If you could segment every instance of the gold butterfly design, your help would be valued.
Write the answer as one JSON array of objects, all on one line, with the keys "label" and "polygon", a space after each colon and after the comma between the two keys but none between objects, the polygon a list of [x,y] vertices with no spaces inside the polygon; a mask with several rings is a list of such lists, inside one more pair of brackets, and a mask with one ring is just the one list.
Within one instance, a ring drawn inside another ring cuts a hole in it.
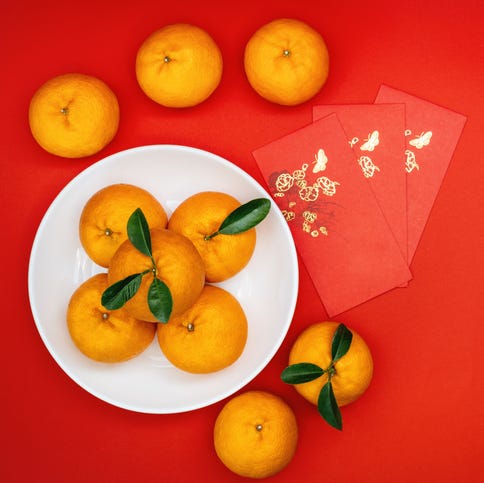
[{"label": "gold butterfly design", "polygon": [[378,144],[379,144],[379,132],[375,129],[373,132],[369,134],[368,138],[365,141],[360,147],[360,150],[365,151],[373,151]]},{"label": "gold butterfly design", "polygon": [[409,141],[409,144],[417,148],[417,149],[421,149],[425,146],[429,145],[432,136],[432,132],[431,131],[427,131],[422,133],[415,138]]},{"label": "gold butterfly design", "polygon": [[313,162],[314,166],[312,171],[313,173],[317,173],[326,169],[326,165],[328,161],[328,159],[323,149],[319,149],[316,155],[315,156],[315,161]]}]

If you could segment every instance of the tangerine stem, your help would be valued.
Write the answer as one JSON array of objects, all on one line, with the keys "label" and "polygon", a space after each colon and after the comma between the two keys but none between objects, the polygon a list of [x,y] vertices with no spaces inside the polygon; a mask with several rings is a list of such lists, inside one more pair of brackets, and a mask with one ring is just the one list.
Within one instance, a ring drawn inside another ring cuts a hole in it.
[{"label": "tangerine stem", "polygon": [[209,241],[210,240],[219,234],[219,232],[217,231],[215,232],[210,235],[205,235],[204,238],[205,241]]},{"label": "tangerine stem", "polygon": [[334,362],[331,362],[330,366],[323,372],[326,372],[328,375],[328,381],[330,381],[333,375],[334,376],[336,374],[336,370],[334,366]]}]

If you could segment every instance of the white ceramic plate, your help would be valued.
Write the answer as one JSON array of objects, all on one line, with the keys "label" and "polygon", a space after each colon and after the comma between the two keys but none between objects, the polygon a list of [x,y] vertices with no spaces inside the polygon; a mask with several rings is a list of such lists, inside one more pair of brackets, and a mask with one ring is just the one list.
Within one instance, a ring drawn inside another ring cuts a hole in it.
[{"label": "white ceramic plate", "polygon": [[205,375],[193,375],[173,367],[162,354],[156,340],[139,356],[127,362],[112,364],[95,362],[84,356],[72,343],[67,329],[65,317],[68,302],[75,289],[90,276],[106,270],[92,262],[81,247],[78,235],[78,222],[83,206],[96,191],[108,185],[122,182],[137,185],[150,191],[162,204],[169,215],[182,200],[199,191],[214,190],[229,193],[243,203],[257,197],[271,197],[250,175],[228,161],[208,152],[193,148],[173,145],[154,145],[130,149],[110,156],[91,166],[77,176],[60,192],[47,211],[38,229],[31,252],[28,278],[30,303],[34,319],[43,342],[60,367],[78,384],[93,395],[118,407],[145,413],[177,413],[207,406],[231,395],[252,380],[268,363],[281,345],[292,319],[298,293],[298,271],[296,251],[290,231],[284,218],[274,202],[268,216],[257,228],[258,237],[255,252],[249,264],[237,275],[219,285],[235,295],[245,310],[249,323],[248,340],[243,353],[233,365],[218,372]]}]

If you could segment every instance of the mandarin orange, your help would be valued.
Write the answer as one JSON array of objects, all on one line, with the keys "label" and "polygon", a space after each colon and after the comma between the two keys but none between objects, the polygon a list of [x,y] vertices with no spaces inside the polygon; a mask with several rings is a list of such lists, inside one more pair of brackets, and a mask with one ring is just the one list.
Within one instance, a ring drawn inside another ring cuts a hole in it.
[{"label": "mandarin orange", "polygon": [[92,76],[78,73],[68,73],[50,79],[41,86],[32,97],[29,108],[29,124],[33,136],[40,146],[50,153],[67,158],[78,158],[93,155],[105,147],[114,137],[118,130],[120,113],[117,97],[104,81]]},{"label": "mandarin orange", "polygon": [[206,31],[196,26],[184,23],[178,23],[163,27],[149,35],[139,48],[136,59],[136,74],[139,85],[145,94],[154,101],[164,106],[179,108],[194,106],[204,101],[214,92],[221,80],[223,68],[222,54],[216,43]]},{"label": "mandarin orange", "polygon": [[247,265],[253,254],[256,243],[256,232],[255,227],[245,232],[232,235],[220,234],[210,239],[206,238],[217,231],[223,221],[230,213],[241,205],[237,199],[225,193],[212,191],[205,191],[193,195],[184,200],[173,212],[168,223],[168,228],[189,238],[193,243],[204,261],[207,282],[220,282],[226,280],[239,272]]},{"label": "mandarin orange", "polygon": [[241,476],[255,478],[265,478],[276,474],[284,469],[291,461],[297,449],[298,437],[298,430],[297,423],[294,413],[288,404],[276,395],[263,391],[248,391],[232,398],[221,410],[216,420],[214,428],[214,447],[219,458],[231,471]]},{"label": "mandarin orange", "polygon": [[247,321],[243,308],[235,297],[229,292],[219,287],[206,284],[200,296],[188,310],[176,317],[171,317],[169,324],[158,324],[158,342],[163,353],[172,364],[181,369],[193,373],[206,373],[218,371],[231,365],[240,357],[246,344],[248,328]]},{"label": "mandarin orange", "polygon": [[[156,271],[156,276],[168,286],[173,302],[171,316],[174,317],[186,311],[199,298],[205,283],[205,274],[203,261],[198,252],[190,240],[182,235],[166,229],[152,229],[150,232],[153,261],[134,246],[129,239],[122,243],[111,259],[108,271],[109,286],[131,275],[147,271],[152,272],[154,260]],[[142,277],[141,285],[136,293],[124,306],[129,313],[135,318],[152,322],[159,322],[148,307],[148,293],[153,277],[153,273],[148,273]]]},{"label": "mandarin orange", "polygon": [[259,28],[252,36],[246,44],[244,56],[244,66],[248,81],[255,91],[265,99],[278,104],[290,106],[300,104],[315,96],[326,82],[329,72],[329,56],[327,46],[321,35],[306,23],[295,19],[281,18],[270,22]]},{"label": "mandarin orange", "polygon": [[94,360],[102,362],[119,362],[128,360],[138,355],[146,349],[154,339],[156,330],[155,324],[138,320],[133,317],[123,308],[112,311],[106,310],[101,304],[101,293],[109,286],[106,273],[101,273],[91,277],[80,285],[72,295],[69,301],[66,318],[69,332],[74,343],[84,355]]},{"label": "mandarin orange", "polygon": [[130,216],[138,207],[142,210],[150,227],[156,229],[162,229],[166,227],[167,221],[167,215],[165,210],[158,200],[146,190],[134,185],[123,183],[119,183],[107,186],[93,194],[86,203],[81,213],[79,224],[79,234],[81,243],[87,254],[94,262],[103,267],[108,267],[111,258],[122,243],[128,239],[127,230],[127,223]]},{"label": "mandarin orange", "polygon": [[[339,407],[349,404],[359,398],[367,390],[373,375],[373,362],[370,350],[364,340],[356,331],[349,329],[353,335],[350,347],[347,353],[334,363],[334,374],[330,377],[336,401]],[[332,338],[339,324],[335,322],[327,321],[312,324],[301,332],[292,346],[289,356],[289,364],[306,363],[312,363],[323,369],[328,369],[332,359],[331,354]],[[317,405],[319,395],[323,386],[328,380],[328,376],[327,373],[312,381],[294,385],[296,391],[312,404]]]}]

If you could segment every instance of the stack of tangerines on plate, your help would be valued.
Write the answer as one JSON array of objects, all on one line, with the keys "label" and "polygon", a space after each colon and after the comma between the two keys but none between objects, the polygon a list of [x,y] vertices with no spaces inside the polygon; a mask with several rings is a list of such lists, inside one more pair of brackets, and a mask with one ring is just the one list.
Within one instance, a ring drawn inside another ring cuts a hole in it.
[{"label": "stack of tangerines on plate", "polygon": [[234,295],[212,283],[225,281],[242,270],[250,260],[256,245],[256,226],[267,216],[272,202],[265,198],[255,199],[243,204],[227,193],[209,191],[197,193],[184,200],[174,211],[169,219],[164,208],[152,194],[140,187],[128,184],[112,184],[98,191],[84,204],[79,223],[80,241],[88,256],[97,264],[107,270],[88,279],[72,294],[67,311],[67,323],[73,341],[86,356],[101,362],[121,362],[137,356],[150,345],[156,334],[161,349],[169,361],[182,370],[194,373],[206,373],[220,370],[232,364],[241,354],[247,341],[248,325],[244,310]]}]

